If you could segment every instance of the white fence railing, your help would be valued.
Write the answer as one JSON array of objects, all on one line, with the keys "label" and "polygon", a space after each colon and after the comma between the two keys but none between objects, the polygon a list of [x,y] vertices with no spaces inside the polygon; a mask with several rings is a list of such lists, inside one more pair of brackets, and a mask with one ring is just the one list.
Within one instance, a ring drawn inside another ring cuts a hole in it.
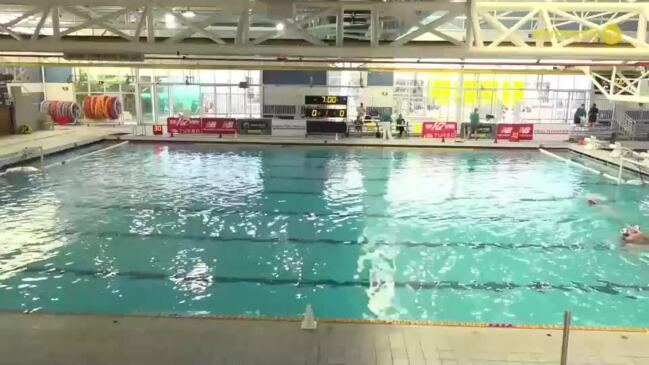
[{"label": "white fence railing", "polygon": [[626,112],[621,120],[615,119],[612,126],[615,131],[620,133],[628,138],[635,139],[637,121],[628,114]]}]

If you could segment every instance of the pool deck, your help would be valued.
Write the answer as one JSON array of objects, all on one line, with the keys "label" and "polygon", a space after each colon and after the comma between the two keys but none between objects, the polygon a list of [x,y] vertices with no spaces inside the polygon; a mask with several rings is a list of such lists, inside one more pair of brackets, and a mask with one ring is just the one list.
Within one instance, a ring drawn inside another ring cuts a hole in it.
[{"label": "pool deck", "polygon": [[138,136],[131,135],[118,137],[118,139],[141,142],[169,142],[210,143],[233,144],[278,145],[304,145],[353,146],[389,147],[434,148],[451,148],[470,149],[477,148],[500,149],[537,149],[541,147],[549,149],[554,149],[558,148],[565,149],[569,147],[568,142],[552,142],[542,143],[534,141],[524,141],[518,142],[500,141],[496,143],[492,140],[457,140],[449,139],[443,142],[439,139],[429,139],[418,137],[412,137],[400,139],[385,140],[369,137],[350,137],[337,139],[333,136],[288,137],[268,136],[253,136],[241,135],[237,136],[199,135],[151,136]]},{"label": "pool deck", "polygon": [[[42,147],[44,155],[55,153],[107,139],[149,143],[210,143],[226,145],[239,144],[243,145],[314,146],[382,147],[407,148],[456,149],[535,149],[542,148],[550,150],[555,149],[568,149],[617,166],[618,162],[611,158],[608,151],[586,149],[582,146],[572,143],[557,141],[540,142],[536,141],[524,141],[518,142],[500,141],[496,143],[492,140],[447,140],[443,142],[439,139],[427,139],[416,137],[388,140],[377,139],[369,136],[342,138],[336,139],[332,136],[287,137],[238,135],[240,136],[196,135],[155,136],[151,135],[139,136],[130,134],[133,130],[133,126],[65,126],[46,131],[38,131],[29,135],[15,135],[0,137],[0,168],[23,161],[38,157],[37,150],[26,154],[25,149]],[[649,141],[623,141],[623,146],[642,151],[649,148]],[[638,171],[637,167],[629,165],[628,169]]]},{"label": "pool deck", "polygon": [[[606,163],[614,166],[619,167],[619,159],[610,156],[611,150],[594,150],[586,149],[585,146],[574,144],[570,146],[570,150]],[[622,144],[626,147],[640,150],[649,148],[649,142],[636,142],[632,144],[628,144],[626,142]],[[649,173],[649,168],[640,169],[637,165],[627,163],[624,165],[625,169],[636,172],[646,175]]]},{"label": "pool deck", "polygon": [[[332,365],[394,364],[399,365],[559,365],[562,334],[560,330],[488,328],[342,323],[319,323],[317,330],[309,331],[301,330],[299,321],[201,319],[193,318],[93,315],[1,313],[0,318],[0,353],[4,364],[54,365],[59,364],[209,364]],[[649,365],[649,334],[640,332],[584,331],[573,330],[570,334],[569,365]]]},{"label": "pool deck", "polygon": [[100,141],[116,133],[126,133],[131,131],[131,128],[125,127],[106,127],[71,126],[67,127],[57,127],[53,130],[37,131],[28,135],[12,135],[0,137],[0,168],[38,156],[36,152],[25,153],[26,148],[35,148],[42,147],[44,155],[55,153],[76,147]]}]

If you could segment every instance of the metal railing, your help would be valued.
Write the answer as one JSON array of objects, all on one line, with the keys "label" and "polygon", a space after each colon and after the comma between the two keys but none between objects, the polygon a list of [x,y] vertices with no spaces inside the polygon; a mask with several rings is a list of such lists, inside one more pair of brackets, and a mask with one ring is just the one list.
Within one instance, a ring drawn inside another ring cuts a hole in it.
[{"label": "metal railing", "polygon": [[645,157],[638,153],[628,148],[620,146],[615,147],[620,150],[619,157],[619,167],[617,180],[620,185],[623,181],[622,176],[624,169],[624,164],[627,163],[633,165],[635,165],[637,169],[640,176],[640,183],[645,183],[642,179],[643,174],[642,169],[644,167],[648,167],[648,165],[645,161]]},{"label": "metal railing", "polygon": [[624,119],[620,122],[619,120],[617,123],[619,130],[632,139],[635,139],[635,134],[637,123],[638,122],[629,115],[630,114],[624,113]]},{"label": "metal railing", "polygon": [[19,159],[23,160],[27,160],[33,158],[39,157],[41,169],[43,168],[44,162],[44,151],[42,146],[37,146],[39,147],[25,147],[22,152],[21,158]]},{"label": "metal railing", "polygon": [[567,365],[568,348],[569,342],[569,334],[572,318],[571,311],[568,310],[564,312],[563,338],[562,340],[561,359],[561,365]]}]

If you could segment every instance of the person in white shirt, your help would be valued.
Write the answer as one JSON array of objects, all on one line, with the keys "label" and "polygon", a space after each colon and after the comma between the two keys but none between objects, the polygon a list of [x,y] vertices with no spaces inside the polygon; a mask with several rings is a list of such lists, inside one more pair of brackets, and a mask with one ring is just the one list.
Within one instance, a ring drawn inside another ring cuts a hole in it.
[{"label": "person in white shirt", "polygon": [[392,119],[390,112],[386,111],[385,112],[381,114],[380,118],[381,124],[380,122],[380,127],[382,131],[382,139],[393,140],[391,127]]},{"label": "person in white shirt", "polygon": [[362,122],[364,122],[365,117],[367,113],[366,108],[365,108],[363,103],[361,101],[360,106],[357,107],[357,119],[358,119]]}]

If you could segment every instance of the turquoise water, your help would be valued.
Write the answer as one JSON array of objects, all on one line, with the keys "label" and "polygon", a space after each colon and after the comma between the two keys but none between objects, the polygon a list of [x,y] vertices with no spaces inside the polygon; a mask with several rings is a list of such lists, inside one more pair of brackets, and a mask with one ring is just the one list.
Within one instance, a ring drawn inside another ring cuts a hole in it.
[{"label": "turquoise water", "polygon": [[[0,177],[0,309],[21,311],[288,316],[300,315],[311,302],[318,317],[443,320],[543,324],[560,323],[564,309],[572,309],[576,324],[593,325],[649,326],[649,259],[645,251],[620,247],[618,233],[625,224],[645,224],[649,215],[649,189],[637,186],[618,186],[601,177],[533,151],[465,151],[275,147],[269,148],[132,144],[52,168],[45,173]],[[589,208],[584,199],[594,196],[602,204]]]}]

